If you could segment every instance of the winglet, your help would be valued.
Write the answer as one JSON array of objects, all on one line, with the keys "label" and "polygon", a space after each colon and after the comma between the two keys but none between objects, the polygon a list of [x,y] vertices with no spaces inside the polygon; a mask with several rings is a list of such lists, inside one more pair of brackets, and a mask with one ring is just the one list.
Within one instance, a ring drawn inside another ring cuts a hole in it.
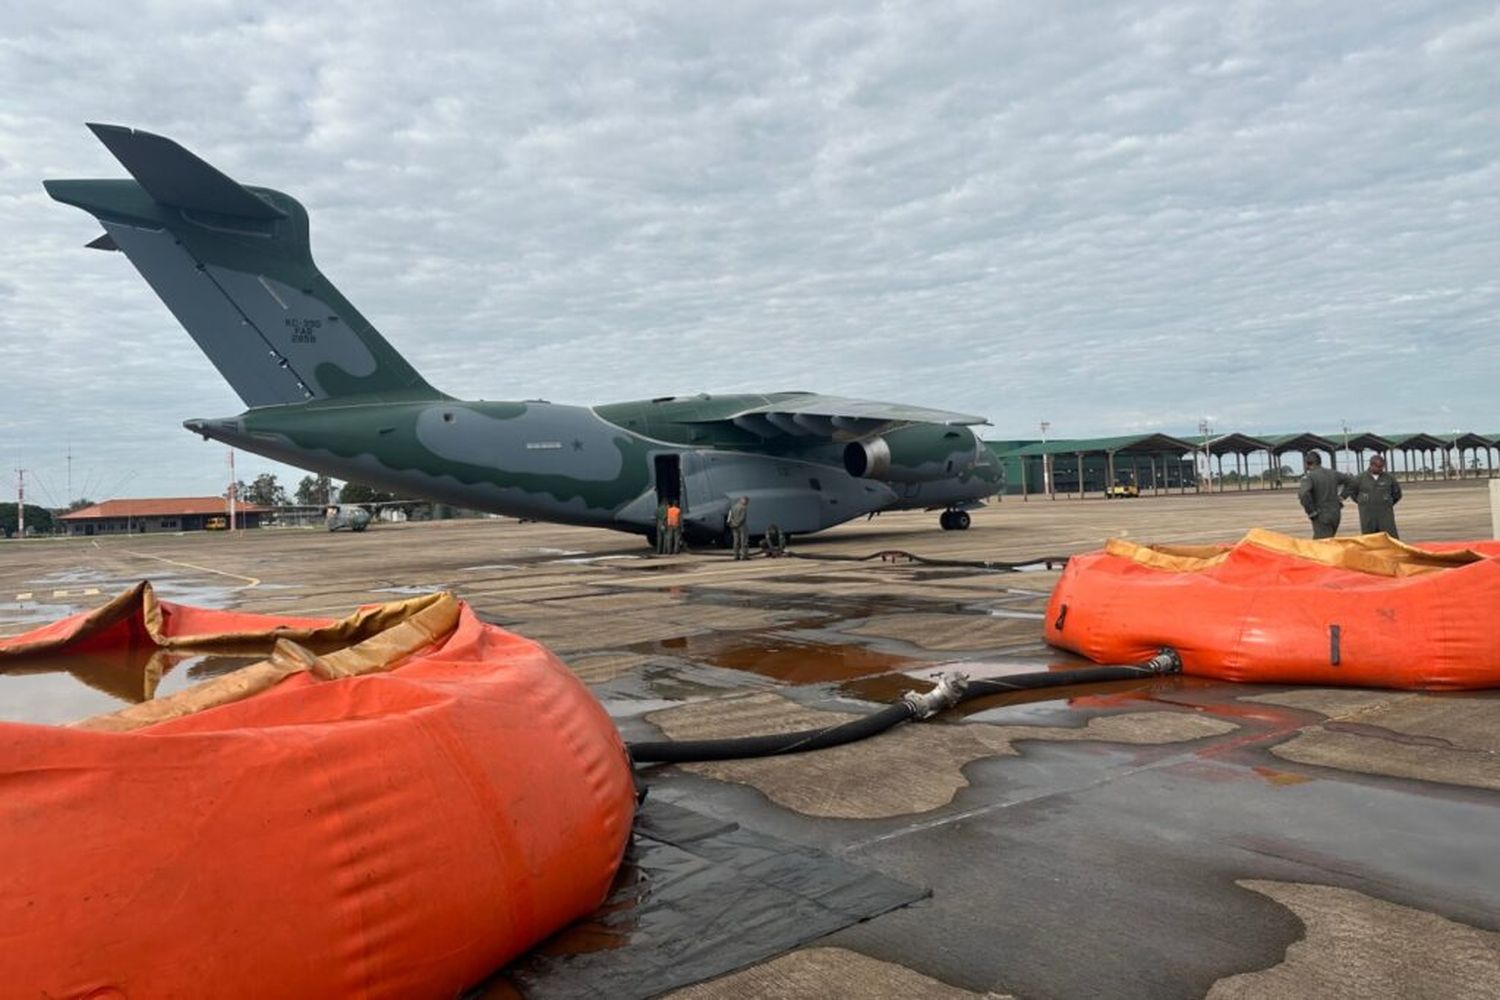
[{"label": "winglet", "polygon": [[272,205],[174,141],[151,133],[120,126],[88,123],[89,127],[151,197],[158,202],[183,208],[246,218],[267,220],[287,217],[287,213]]},{"label": "winglet", "polygon": [[119,247],[115,242],[112,236],[106,232],[84,246],[87,248],[106,251],[119,251]]}]

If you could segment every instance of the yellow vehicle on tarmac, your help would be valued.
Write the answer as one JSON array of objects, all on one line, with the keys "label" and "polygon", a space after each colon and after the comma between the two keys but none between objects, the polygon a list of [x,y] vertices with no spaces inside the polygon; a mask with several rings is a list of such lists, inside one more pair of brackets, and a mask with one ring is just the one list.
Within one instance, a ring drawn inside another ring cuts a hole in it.
[{"label": "yellow vehicle on tarmac", "polygon": [[1139,497],[1140,493],[1138,485],[1129,481],[1120,481],[1109,487],[1105,493],[1106,499]]}]

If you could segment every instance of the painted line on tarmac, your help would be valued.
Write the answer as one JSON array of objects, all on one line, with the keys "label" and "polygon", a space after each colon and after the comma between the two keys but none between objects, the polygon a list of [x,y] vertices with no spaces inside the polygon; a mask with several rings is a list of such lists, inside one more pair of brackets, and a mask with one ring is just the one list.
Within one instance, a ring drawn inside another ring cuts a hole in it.
[{"label": "painted line on tarmac", "polygon": [[215,575],[221,575],[247,581],[243,586],[234,589],[249,589],[260,585],[262,581],[258,578],[202,566],[155,555],[129,550],[125,550],[128,554]]},{"label": "painted line on tarmac", "polygon": [[[51,598],[85,597],[100,595],[99,588],[85,588],[80,590],[55,589],[51,591]],[[35,599],[36,595],[34,591],[16,592],[14,599],[18,603]]]}]

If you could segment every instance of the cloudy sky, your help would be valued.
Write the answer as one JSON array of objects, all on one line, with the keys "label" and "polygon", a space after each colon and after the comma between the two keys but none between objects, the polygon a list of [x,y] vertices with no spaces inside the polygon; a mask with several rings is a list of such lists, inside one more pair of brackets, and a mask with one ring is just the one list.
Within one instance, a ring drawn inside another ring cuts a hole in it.
[{"label": "cloudy sky", "polygon": [[[71,445],[73,496],[208,494],[223,487],[224,450],[179,428],[184,417],[232,415],[243,407],[122,256],[83,250],[98,225],[43,195],[42,178],[126,176],[82,123],[120,123],[170,135],[241,181],[286,190],[308,205],[319,266],[433,384],[455,395],[593,403],[679,392],[805,389],[986,413],[993,438],[1034,437],[1043,418],[1056,437],[1213,427],[1258,432],[1339,428],[1500,432],[1500,8],[1493,2],[1442,2],[878,3],[491,2],[416,6],[379,0],[241,4],[198,1],[10,6],[0,38],[0,457],[7,496],[21,466],[42,502],[65,502]],[[302,474],[243,454],[241,476],[271,469],[293,483]]]}]

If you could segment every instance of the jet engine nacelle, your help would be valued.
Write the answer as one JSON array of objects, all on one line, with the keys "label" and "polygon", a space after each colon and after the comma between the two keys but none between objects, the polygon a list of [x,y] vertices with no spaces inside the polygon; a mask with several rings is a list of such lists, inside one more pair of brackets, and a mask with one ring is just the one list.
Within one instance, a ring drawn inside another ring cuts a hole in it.
[{"label": "jet engine nacelle", "polygon": [[846,472],[855,477],[906,483],[929,482],[953,476],[974,465],[979,444],[974,434],[966,427],[935,425],[912,425],[883,435],[849,443],[843,451]]}]

